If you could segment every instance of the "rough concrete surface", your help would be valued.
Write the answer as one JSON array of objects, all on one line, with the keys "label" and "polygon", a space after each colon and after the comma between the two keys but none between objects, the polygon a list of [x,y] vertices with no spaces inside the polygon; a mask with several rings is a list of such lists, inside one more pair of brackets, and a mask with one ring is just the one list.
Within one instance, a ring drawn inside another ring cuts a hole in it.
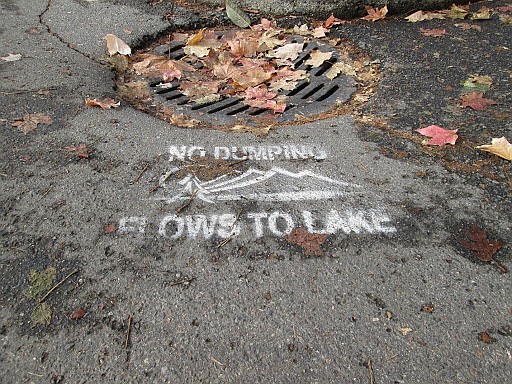
[{"label": "rough concrete surface", "polygon": [[[482,30],[459,29],[460,20],[432,20],[413,25],[398,15],[377,23],[358,20],[332,28],[329,36],[348,41],[377,62],[382,76],[367,103],[354,105],[346,114],[300,124],[273,127],[268,135],[177,127],[131,107],[124,99],[118,109],[87,108],[84,98],[115,97],[114,76],[105,61],[103,35],[113,33],[136,46],[168,30],[200,27],[216,20],[203,13],[163,2],[153,5],[144,1],[4,0],[0,3],[0,57],[21,53],[20,61],[0,61],[0,234],[0,383],[350,383],[506,383],[512,367],[512,310],[510,273],[512,242],[511,162],[473,148],[503,135],[512,141],[510,28],[495,11],[489,21],[464,20]],[[485,95],[498,103],[479,112],[458,106],[461,82],[474,73],[491,76],[493,83]],[[459,140],[455,146],[426,147],[416,129],[433,124],[459,130]],[[490,245],[500,243],[492,263],[478,260],[468,245],[475,226],[487,234]],[[45,300],[30,297],[31,271],[41,271],[53,266],[57,273]],[[33,112],[51,116],[52,123],[23,134],[15,122]],[[50,307],[53,313],[47,324],[34,324],[33,310]],[[419,28],[445,28],[448,34],[439,38],[421,35]],[[482,1],[470,8],[506,6],[506,1]],[[82,159],[75,148],[84,143],[91,153]],[[289,233],[298,227],[305,231],[294,240]]]}]

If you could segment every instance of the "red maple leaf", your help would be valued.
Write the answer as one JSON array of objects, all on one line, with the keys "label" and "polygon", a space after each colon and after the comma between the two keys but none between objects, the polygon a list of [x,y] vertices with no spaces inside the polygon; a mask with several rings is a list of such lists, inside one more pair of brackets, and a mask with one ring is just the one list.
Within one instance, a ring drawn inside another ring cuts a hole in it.
[{"label": "red maple leaf", "polygon": [[448,130],[441,127],[434,125],[432,125],[415,131],[425,136],[431,137],[431,139],[424,144],[431,145],[435,145],[442,146],[446,144],[450,144],[454,145],[458,137],[457,133],[458,129],[452,130]]},{"label": "red maple leaf", "polygon": [[471,226],[467,232],[467,236],[472,241],[463,241],[462,244],[466,249],[473,251],[474,255],[480,260],[486,262],[493,261],[493,256],[502,246],[499,241],[489,241],[488,236],[486,231],[475,226]]},{"label": "red maple leaf", "polygon": [[484,93],[478,92],[472,92],[468,94],[461,95],[461,107],[469,107],[475,110],[484,110],[486,106],[491,105],[496,105],[497,103],[491,99],[483,98]]},{"label": "red maple leaf", "polygon": [[286,236],[286,240],[291,243],[298,245],[304,249],[304,256],[322,256],[323,254],[322,244],[326,241],[328,236],[327,234],[309,233],[305,227],[294,228],[291,233]]}]

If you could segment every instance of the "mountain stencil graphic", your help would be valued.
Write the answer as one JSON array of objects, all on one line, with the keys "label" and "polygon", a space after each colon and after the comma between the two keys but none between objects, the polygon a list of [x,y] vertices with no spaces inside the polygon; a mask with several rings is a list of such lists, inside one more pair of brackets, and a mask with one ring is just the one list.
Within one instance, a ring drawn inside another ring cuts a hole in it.
[{"label": "mountain stencil graphic", "polygon": [[206,202],[247,200],[264,201],[285,201],[320,200],[344,196],[357,191],[360,187],[359,185],[338,180],[306,170],[298,172],[291,172],[278,167],[274,167],[266,171],[251,168],[242,174],[235,176],[223,175],[213,180],[203,182],[194,175],[189,174],[177,183],[182,187],[177,189],[166,184],[160,185],[174,196],[158,198],[169,203],[182,200],[193,199],[199,199]]}]

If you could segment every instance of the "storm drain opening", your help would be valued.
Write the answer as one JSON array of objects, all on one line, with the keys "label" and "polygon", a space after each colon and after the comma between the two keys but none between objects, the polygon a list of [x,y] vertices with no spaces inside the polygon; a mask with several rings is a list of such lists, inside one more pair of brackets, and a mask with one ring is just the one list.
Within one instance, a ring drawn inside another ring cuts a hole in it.
[{"label": "storm drain opening", "polygon": [[[362,55],[347,43],[341,45],[339,40],[332,40],[310,39],[297,35],[286,35],[277,31],[256,32],[251,30],[202,31],[183,34],[169,41],[161,41],[134,55],[127,73],[121,78],[128,86],[145,82],[147,86],[146,111],[156,111],[156,115],[176,125],[187,127],[206,127],[224,130],[239,126],[255,127],[278,123],[287,124],[314,120],[336,110],[354,100],[357,93],[367,91],[378,79],[378,65]],[[260,40],[253,40],[253,36],[259,36]]]}]

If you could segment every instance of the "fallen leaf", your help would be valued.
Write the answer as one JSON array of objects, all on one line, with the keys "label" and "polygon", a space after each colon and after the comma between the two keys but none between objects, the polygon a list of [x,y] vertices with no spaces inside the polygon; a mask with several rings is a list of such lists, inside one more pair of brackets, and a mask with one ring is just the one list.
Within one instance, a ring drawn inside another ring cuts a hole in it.
[{"label": "fallen leaf", "polygon": [[310,57],[307,61],[306,59],[305,65],[309,65],[313,67],[314,68],[321,66],[325,61],[330,59],[332,56],[333,51],[329,52],[322,52],[318,50],[315,50],[310,53]]},{"label": "fallen leaf", "polygon": [[243,103],[249,105],[254,108],[260,108],[273,110],[276,113],[282,113],[286,107],[286,103],[281,99],[277,99],[277,93],[272,92],[268,90],[265,86],[261,87],[250,87],[246,89],[245,96]]},{"label": "fallen leaf", "polygon": [[33,311],[32,314],[31,318],[34,325],[40,324],[44,324],[49,325],[51,321],[52,315],[52,310],[50,306],[45,302],[41,303],[39,303]]},{"label": "fallen leaf", "polygon": [[300,27],[296,25],[293,28],[292,33],[296,35],[305,36],[310,35],[311,33],[309,29],[307,24],[302,24]]},{"label": "fallen leaf", "polygon": [[489,90],[493,82],[491,77],[486,75],[472,74],[464,81],[460,83],[463,87],[461,93],[465,94],[473,92],[485,92]]},{"label": "fallen leaf", "polygon": [[100,100],[87,98],[85,100],[85,104],[90,107],[99,107],[105,110],[112,108],[116,108],[120,106],[120,102],[116,102],[114,99],[110,98],[105,98],[104,100]]},{"label": "fallen leaf", "polygon": [[446,30],[444,29],[435,29],[437,28],[432,29],[420,28],[420,32],[425,36],[438,37],[440,37],[446,34]]},{"label": "fallen leaf", "polygon": [[337,18],[332,14],[324,21],[324,27],[330,29],[332,26],[341,24],[345,23],[345,21]]},{"label": "fallen leaf", "polygon": [[117,90],[118,94],[121,98],[134,101],[138,101],[145,100],[151,97],[149,90],[148,83],[144,81],[132,81],[134,82],[120,83],[117,84]]},{"label": "fallen leaf", "polygon": [[388,9],[387,6],[383,6],[385,7],[379,9],[371,7],[372,6],[365,6],[365,8],[368,14],[367,16],[362,17],[362,19],[367,20],[373,21],[373,22],[384,19],[387,13],[388,13]]},{"label": "fallen leaf", "polygon": [[104,226],[103,229],[104,234],[111,234],[117,231],[118,227],[114,224],[111,223]]},{"label": "fallen leaf", "polygon": [[448,130],[441,127],[434,125],[433,125],[420,129],[415,130],[425,136],[432,138],[425,143],[427,145],[435,145],[442,146],[446,144],[450,144],[455,145],[456,141],[458,137],[457,133],[458,129],[452,130]]},{"label": "fallen leaf", "polygon": [[31,270],[29,273],[28,278],[30,286],[27,291],[27,295],[38,302],[51,288],[54,280],[56,276],[56,267],[49,267],[44,270],[40,271],[36,270]]},{"label": "fallen leaf", "polygon": [[186,54],[195,56],[199,58],[204,57],[208,55],[211,49],[217,49],[221,47],[223,43],[217,38],[217,34],[213,31],[206,31],[204,28],[195,35],[190,38],[187,43],[183,49]]},{"label": "fallen leaf", "polygon": [[71,320],[78,320],[85,316],[86,312],[83,308],[77,308],[73,310],[70,316]]},{"label": "fallen leaf", "polygon": [[444,19],[445,17],[443,14],[434,12],[424,12],[420,10],[404,18],[410,22],[418,22],[427,20],[438,19]]},{"label": "fallen leaf", "polygon": [[261,68],[257,67],[257,68],[250,69],[245,72],[240,72],[233,76],[232,78],[235,83],[242,88],[254,87],[267,81],[271,79],[273,73],[270,73]]},{"label": "fallen leaf", "polygon": [[433,313],[434,309],[434,307],[432,303],[425,303],[427,304],[423,304],[420,310],[420,311],[428,313]]},{"label": "fallen leaf", "polygon": [[413,329],[408,327],[402,327],[401,329],[400,327],[400,332],[401,332],[403,336],[405,336],[412,331],[413,331]]},{"label": "fallen leaf", "polygon": [[81,159],[88,159],[90,156],[89,148],[84,144],[80,144],[79,146],[74,146],[64,147],[63,150],[70,152],[75,153],[78,158]]},{"label": "fallen leaf", "polygon": [[491,18],[491,11],[488,7],[482,6],[478,11],[471,14],[471,19],[474,20],[487,20]]},{"label": "fallen leaf", "polygon": [[[180,84],[180,90],[194,102],[198,104],[204,104],[218,100],[222,97],[218,94],[220,83],[219,81],[202,81],[198,79],[191,78],[187,81],[182,81]],[[190,80],[194,79],[194,81]]]},{"label": "fallen leaf", "polygon": [[481,145],[475,148],[492,153],[507,160],[512,161],[512,144],[504,137],[499,138],[492,138],[491,145]]},{"label": "fallen leaf", "polygon": [[475,110],[480,110],[478,111],[484,110],[486,106],[491,105],[496,105],[497,103],[491,99],[483,98],[483,92],[472,92],[470,93],[461,95],[461,107],[469,107]]},{"label": "fallen leaf", "polygon": [[512,15],[499,14],[499,20],[503,23],[508,24],[512,24]]},{"label": "fallen leaf", "polygon": [[498,6],[493,9],[496,10],[500,12],[512,12],[512,5],[508,4],[510,5]]},{"label": "fallen leaf", "polygon": [[451,19],[464,19],[468,14],[468,7],[460,6],[453,4],[449,10],[442,11],[446,16],[447,17]]},{"label": "fallen leaf", "polygon": [[269,55],[269,57],[274,57],[279,59],[292,61],[296,59],[299,55],[303,51],[304,43],[290,43],[283,46],[273,50]]},{"label": "fallen leaf", "polygon": [[490,242],[486,231],[475,226],[471,226],[466,235],[472,241],[461,241],[462,245],[467,249],[473,252],[476,257],[480,260],[485,262],[489,262],[493,260],[493,257],[496,252],[501,249],[502,246],[500,242],[496,240],[497,241]]},{"label": "fallen leaf", "polygon": [[460,28],[464,30],[469,30],[473,29],[479,31],[483,30],[482,29],[481,26],[468,23],[464,22],[466,23],[456,23],[455,26]]},{"label": "fallen leaf", "polygon": [[321,247],[323,243],[327,240],[328,234],[311,233],[304,227],[299,227],[294,229],[286,236],[286,240],[290,243],[298,245],[304,249],[304,256],[322,256],[324,251]]},{"label": "fallen leaf", "polygon": [[103,38],[106,40],[107,44],[107,49],[109,53],[110,56],[115,55],[113,54],[130,55],[131,53],[131,49],[123,40],[112,34],[108,34]]},{"label": "fallen leaf", "polygon": [[22,56],[21,54],[13,54],[9,53],[8,56],[0,57],[3,61],[10,62],[21,60]]},{"label": "fallen leaf", "polygon": [[226,13],[229,19],[236,25],[241,28],[245,28],[250,27],[251,21],[248,15],[232,0],[225,0]]},{"label": "fallen leaf", "polygon": [[486,331],[480,332],[478,336],[480,340],[487,344],[494,343],[497,341],[496,339],[490,336],[487,330]]},{"label": "fallen leaf", "polygon": [[330,30],[322,26],[321,26],[314,28],[312,31],[312,35],[314,38],[318,38],[325,37],[326,35],[329,31]]},{"label": "fallen leaf", "polygon": [[35,113],[31,114],[27,114],[22,117],[24,118],[15,118],[13,123],[10,125],[17,128],[22,132],[26,134],[30,132],[35,130],[39,124],[51,125],[53,121],[50,116],[42,113]]},{"label": "fallen leaf", "polygon": [[348,76],[356,76],[356,72],[354,68],[354,67],[347,63],[343,62],[336,62],[338,63],[334,63],[331,67],[325,74],[326,77],[331,80],[335,78],[341,73]]}]

